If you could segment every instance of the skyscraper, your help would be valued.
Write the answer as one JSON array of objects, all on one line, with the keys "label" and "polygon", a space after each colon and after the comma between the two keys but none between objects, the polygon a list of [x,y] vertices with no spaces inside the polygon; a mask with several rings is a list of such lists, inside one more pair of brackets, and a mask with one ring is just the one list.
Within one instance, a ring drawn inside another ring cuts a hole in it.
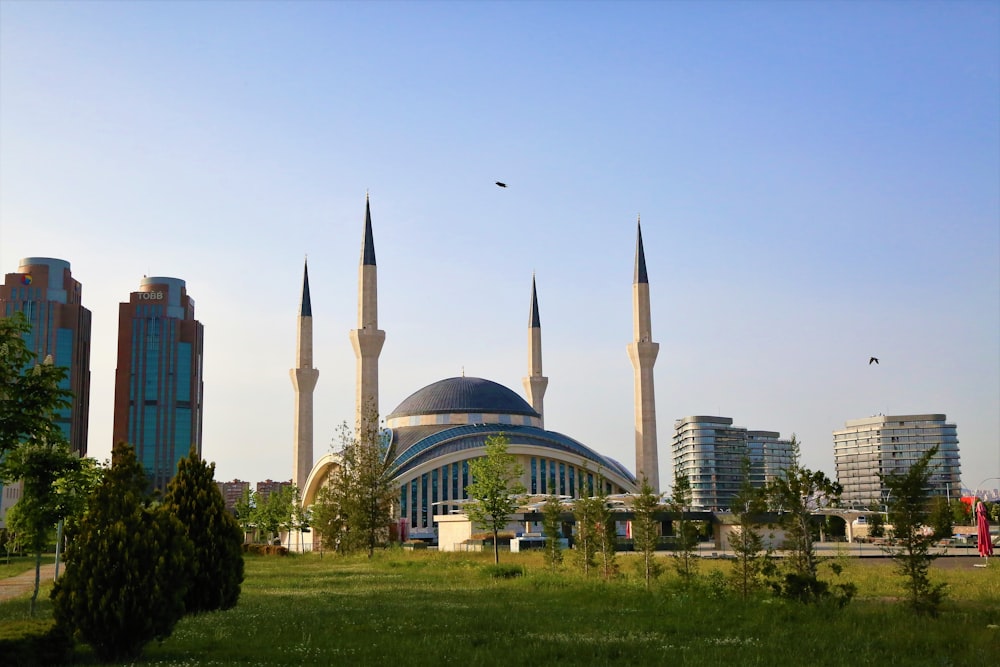
[{"label": "skyscraper", "polygon": [[749,482],[758,489],[779,476],[791,465],[794,455],[791,441],[782,439],[777,431],[749,431],[745,428],[734,426],[732,418],[713,416],[689,416],[675,421],[672,450],[675,477],[687,477],[691,486],[691,506],[711,509],[731,507],[732,500],[739,491],[744,479],[744,462],[749,463]]},{"label": "skyscraper", "polygon": [[0,316],[9,317],[16,312],[24,313],[32,327],[27,337],[27,344],[41,362],[50,354],[55,365],[65,367],[69,372],[62,386],[72,392],[71,405],[58,411],[56,418],[73,451],[84,457],[87,451],[90,375],[91,312],[81,305],[81,284],[72,277],[69,262],[59,259],[39,257],[21,259],[17,272],[6,274],[4,285],[0,286]]},{"label": "skyscraper", "polygon": [[124,441],[133,445],[153,488],[163,490],[176,471],[178,461],[187,455],[193,443],[200,456],[202,443],[203,345],[203,325],[194,318],[194,301],[187,294],[184,280],[167,277],[146,277],[141,280],[139,290],[131,293],[128,301],[119,305],[118,359],[116,368],[113,436],[114,442]]},{"label": "skyscraper", "polygon": [[947,423],[945,414],[923,414],[919,415],[880,415],[863,419],[847,421],[844,429],[833,431],[835,464],[838,482],[843,486],[842,503],[868,505],[883,503],[889,492],[880,476],[891,474],[903,475],[925,453],[935,446],[939,449],[930,462],[930,491],[932,495],[956,498],[961,495],[959,450],[956,425]]}]

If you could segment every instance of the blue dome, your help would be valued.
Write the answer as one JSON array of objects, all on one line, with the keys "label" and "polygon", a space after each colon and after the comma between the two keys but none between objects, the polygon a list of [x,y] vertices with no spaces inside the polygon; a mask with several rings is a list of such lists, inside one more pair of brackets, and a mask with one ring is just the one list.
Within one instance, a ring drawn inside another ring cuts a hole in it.
[{"label": "blue dome", "polygon": [[390,419],[409,416],[448,413],[478,413],[524,415],[535,417],[541,416],[526,401],[513,391],[497,383],[480,378],[468,377],[456,377],[439,381],[423,388],[406,398],[387,418]]}]

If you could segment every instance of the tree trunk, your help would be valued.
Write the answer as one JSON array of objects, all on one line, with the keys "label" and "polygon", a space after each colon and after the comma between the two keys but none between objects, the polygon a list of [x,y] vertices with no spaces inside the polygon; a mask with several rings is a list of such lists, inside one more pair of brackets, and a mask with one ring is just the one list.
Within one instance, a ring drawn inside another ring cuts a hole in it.
[{"label": "tree trunk", "polygon": [[34,589],[30,604],[30,616],[34,616],[36,607],[36,603],[40,586],[40,571],[42,556],[41,550],[36,552],[35,573]]},{"label": "tree trunk", "polygon": [[493,534],[494,552],[495,560],[495,564],[499,564],[499,556],[498,535],[498,531],[495,530]]}]

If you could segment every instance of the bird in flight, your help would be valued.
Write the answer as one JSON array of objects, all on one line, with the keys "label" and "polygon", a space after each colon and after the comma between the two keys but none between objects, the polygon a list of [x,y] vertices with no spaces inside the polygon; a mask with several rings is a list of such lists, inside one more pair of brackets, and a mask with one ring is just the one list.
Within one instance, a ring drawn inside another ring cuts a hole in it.
[{"label": "bird in flight", "polygon": [[874,357],[871,357],[869,361],[869,365],[873,364],[871,363],[879,364],[879,359],[873,356]]},{"label": "bird in flight", "polygon": [[497,180],[496,185],[502,188],[506,188],[507,186],[505,183],[498,181]]}]

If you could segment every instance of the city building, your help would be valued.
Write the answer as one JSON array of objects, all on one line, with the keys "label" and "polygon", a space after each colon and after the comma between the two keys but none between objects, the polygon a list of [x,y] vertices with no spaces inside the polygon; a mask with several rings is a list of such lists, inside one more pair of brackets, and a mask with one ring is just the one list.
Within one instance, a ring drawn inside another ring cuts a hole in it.
[{"label": "city building", "polygon": [[771,431],[750,431],[743,427],[733,426],[733,419],[727,417],[707,416],[689,416],[675,421],[672,451],[675,476],[688,478],[691,489],[691,507],[707,509],[729,509],[743,482],[745,461],[749,463],[750,483],[757,488],[782,475],[794,459],[791,441],[780,438],[780,433]]},{"label": "city building", "polygon": [[[508,440],[508,452],[514,455],[523,471],[520,481],[529,494],[555,494],[577,497],[598,492],[602,488],[608,494],[636,492],[636,477],[626,467],[569,436],[544,427],[543,397],[549,380],[542,373],[541,326],[536,282],[533,276],[528,319],[528,369],[523,382],[528,399],[490,379],[460,376],[436,381],[414,392],[386,415],[383,436],[391,446],[394,479],[398,493],[396,511],[404,534],[434,539],[437,535],[438,518],[461,510],[469,480],[468,461],[484,455],[486,438],[503,434]],[[372,411],[378,411],[378,358],[385,340],[385,332],[378,328],[377,297],[377,272],[370,207],[367,197],[359,274],[358,327],[349,334],[356,354],[356,424],[362,426]],[[636,466],[654,485],[658,483],[655,468],[657,464],[652,369],[657,344],[651,342],[648,281],[640,228],[637,238],[634,297],[635,341],[628,348],[636,371]],[[332,453],[318,459],[303,488],[303,505],[309,507],[339,461],[338,454]],[[306,549],[316,532],[303,535]]]},{"label": "city building", "polygon": [[67,368],[68,374],[61,387],[72,392],[71,406],[57,411],[56,419],[73,451],[82,457],[87,454],[87,446],[90,386],[91,312],[81,304],[81,283],[72,277],[69,261],[38,256],[21,259],[16,272],[6,274],[4,283],[0,288],[0,316],[9,317],[16,312],[23,312],[32,327],[25,340],[40,362],[51,356],[53,364]]},{"label": "city building", "polygon": [[269,479],[256,483],[256,492],[258,505],[266,502],[271,494],[280,490],[285,487],[291,486],[292,481],[276,481]]},{"label": "city building", "polygon": [[879,506],[886,502],[888,491],[880,476],[893,474],[902,475],[925,453],[935,446],[939,449],[931,461],[930,494],[953,498],[961,498],[960,460],[956,425],[947,423],[945,414],[918,414],[914,415],[880,415],[846,422],[845,428],[833,432],[835,465],[837,480],[843,487],[841,499],[845,505]]},{"label": "city building", "polygon": [[[70,263],[64,260],[44,257],[28,257],[20,260],[17,272],[6,274],[4,284],[0,286],[0,317],[10,317],[18,312],[23,313],[32,328],[24,339],[39,363],[50,362],[66,369],[67,374],[60,387],[71,392],[69,407],[56,410],[55,419],[73,452],[84,457],[87,452],[90,386],[91,312],[81,304],[81,283],[72,277]],[[21,481],[4,485],[0,482],[0,527],[6,526],[6,513],[20,498],[23,491]]]},{"label": "city building", "polygon": [[118,354],[115,380],[113,442],[126,441],[134,446],[138,460],[144,467],[152,488],[163,491],[176,471],[178,460],[187,456],[193,444],[200,457],[202,448],[203,344],[203,325],[195,319],[195,302],[188,296],[184,280],[167,277],[143,277],[138,290],[130,294],[129,301],[119,304]]},{"label": "city building", "polygon": [[250,482],[235,479],[229,482],[216,482],[224,500],[226,508],[230,513],[235,513],[235,508],[237,504],[250,489]]}]

